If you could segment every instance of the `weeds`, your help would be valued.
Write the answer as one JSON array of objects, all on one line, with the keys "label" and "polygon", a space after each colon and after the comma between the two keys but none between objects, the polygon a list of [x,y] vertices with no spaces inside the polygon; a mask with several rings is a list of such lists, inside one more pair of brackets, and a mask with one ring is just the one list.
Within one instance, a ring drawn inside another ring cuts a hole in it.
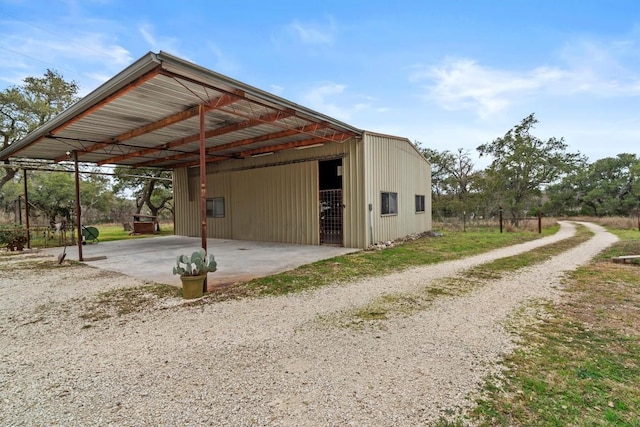
[{"label": "weeds", "polygon": [[477,254],[486,251],[532,240],[555,233],[558,229],[557,225],[544,230],[543,234],[529,232],[517,233],[478,232],[456,233],[445,233],[443,237],[426,237],[391,248],[380,251],[366,251],[333,258],[302,266],[294,270],[254,280],[234,286],[233,289],[225,289],[208,294],[206,300],[216,300],[251,296],[280,295],[307,290],[334,283],[348,282],[361,278],[382,275],[422,265],[427,265]]},{"label": "weeds", "polygon": [[181,296],[181,289],[168,285],[155,284],[146,286],[118,289],[101,293],[94,297],[85,301],[85,311],[79,317],[83,319],[95,322],[113,317],[130,315],[130,314],[144,311],[155,307],[158,301],[168,298],[177,298]]},{"label": "weeds", "polygon": [[[640,426],[640,392],[636,386],[640,381],[640,365],[637,358],[640,353],[640,332],[637,327],[640,323],[640,269],[636,266],[612,264],[610,258],[621,252],[632,251],[640,254],[640,240],[627,237],[604,252],[591,263],[572,272],[565,282],[565,296],[559,306],[547,307],[535,323],[519,330],[522,338],[520,348],[505,360],[506,371],[502,378],[489,378],[476,408],[469,415],[474,422],[483,426],[506,425],[591,425]],[[623,239],[629,232],[620,232]]]}]

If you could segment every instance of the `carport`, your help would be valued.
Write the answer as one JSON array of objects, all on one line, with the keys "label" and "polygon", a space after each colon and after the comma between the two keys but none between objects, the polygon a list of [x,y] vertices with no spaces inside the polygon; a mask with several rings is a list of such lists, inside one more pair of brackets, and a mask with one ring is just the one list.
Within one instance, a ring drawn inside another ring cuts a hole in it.
[{"label": "carport", "polygon": [[[155,53],[150,52],[65,111],[0,153],[0,160],[38,159],[53,162],[73,162],[76,175],[76,208],[78,236],[82,222],[79,194],[79,162],[101,165],[113,164],[134,167],[153,167],[174,170],[180,168],[199,170],[200,246],[207,250],[207,165],[231,159],[243,159],[295,148],[301,149],[327,143],[339,143],[362,135],[362,131],[332,118],[163,52]],[[83,247],[79,239],[76,256],[79,260],[84,261]],[[148,242],[161,250],[164,240],[153,239]]]}]

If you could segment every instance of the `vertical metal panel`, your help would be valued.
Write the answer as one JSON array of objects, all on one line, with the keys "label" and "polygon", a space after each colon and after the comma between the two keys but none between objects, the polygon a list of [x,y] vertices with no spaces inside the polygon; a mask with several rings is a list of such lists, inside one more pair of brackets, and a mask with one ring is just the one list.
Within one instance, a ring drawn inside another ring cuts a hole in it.
[{"label": "vertical metal panel", "polygon": [[[286,150],[270,156],[230,160],[207,166],[207,197],[225,197],[225,218],[208,218],[208,237],[284,242],[304,244],[319,244],[319,207],[318,160],[297,162],[301,160],[322,157],[343,156],[344,243],[346,247],[366,247],[368,243],[367,236],[367,206],[365,201],[364,148],[361,140],[352,139],[343,143],[328,143],[323,146],[304,150]],[[197,197],[198,181],[198,169],[177,169],[174,176],[176,204],[176,234],[198,236],[198,210]],[[277,163],[289,163],[275,166],[269,166]]]},{"label": "vertical metal panel", "polygon": [[207,174],[207,198],[223,197],[225,206],[225,214],[223,218],[207,218],[207,233],[209,237],[228,239],[232,238],[233,206],[232,202],[233,196],[230,185],[230,173],[222,173],[218,174]]},{"label": "vertical metal panel", "polygon": [[284,242],[302,244],[318,244],[318,199],[317,162],[306,162],[272,167],[233,172],[231,184],[233,220],[232,235],[234,239]]},{"label": "vertical metal panel", "polygon": [[364,248],[368,246],[367,237],[367,219],[368,213],[365,198],[364,147],[362,141],[353,139],[344,144],[344,148],[347,155],[343,160],[343,198],[345,206],[344,219],[344,247]]},{"label": "vertical metal panel", "polygon": [[[373,237],[369,236],[369,240],[376,242],[396,239],[413,233],[427,231],[431,229],[430,165],[407,139],[369,133],[364,134],[364,145],[366,166],[365,171],[367,191],[367,202],[373,204]],[[398,215],[381,216],[381,192],[393,192],[398,194]],[[415,213],[415,195],[425,195],[425,213]]]},{"label": "vertical metal panel", "polygon": [[194,196],[194,188],[197,188],[197,176],[191,178],[186,168],[175,169],[173,174],[174,196],[175,234],[196,237],[198,230],[198,211],[193,209],[197,207],[196,198]]}]

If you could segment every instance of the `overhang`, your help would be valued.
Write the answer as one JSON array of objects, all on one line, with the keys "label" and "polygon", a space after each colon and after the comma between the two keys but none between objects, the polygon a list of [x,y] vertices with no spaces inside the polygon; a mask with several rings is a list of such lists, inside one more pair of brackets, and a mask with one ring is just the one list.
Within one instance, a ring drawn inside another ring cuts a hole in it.
[{"label": "overhang", "polygon": [[274,95],[163,52],[157,53],[149,52],[124,70],[63,112],[19,141],[0,152],[0,160],[23,158],[59,161],[69,160],[69,153],[76,152],[80,161],[99,165],[114,164],[136,167],[174,168],[200,165],[200,118],[203,111],[206,163],[241,158],[293,148],[331,142],[338,143],[363,134],[362,130]]}]

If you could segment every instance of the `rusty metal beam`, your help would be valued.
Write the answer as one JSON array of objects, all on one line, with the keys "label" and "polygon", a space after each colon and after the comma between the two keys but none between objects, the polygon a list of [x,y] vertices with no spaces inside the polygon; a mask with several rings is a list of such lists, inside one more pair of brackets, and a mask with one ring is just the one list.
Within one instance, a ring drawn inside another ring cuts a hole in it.
[{"label": "rusty metal beam", "polygon": [[[21,151],[34,144],[37,144],[49,135],[55,135],[55,133],[62,130],[107,104],[148,81],[158,74],[161,66],[159,64],[157,67],[129,83],[115,93],[108,96],[99,102],[93,105],[86,110],[73,117],[66,122],[51,131],[48,135],[44,135],[14,153],[12,155],[13,158]],[[64,160],[68,157],[64,156]]]},{"label": "rusty metal beam", "polygon": [[[320,129],[328,127],[329,123],[324,122],[322,123],[314,123],[306,125],[300,128],[281,131],[240,140],[229,143],[207,148],[206,153],[210,155],[220,151],[236,148],[260,142],[263,142],[290,136],[302,133],[306,133],[313,132]],[[196,152],[186,153],[178,154],[153,160],[138,164],[137,167],[143,167],[150,166],[168,161],[189,159],[198,155],[197,151]]]},{"label": "rusty metal beam", "polygon": [[82,249],[82,228],[81,224],[82,220],[81,210],[80,189],[79,165],[78,162],[78,153],[75,149],[73,152],[74,163],[75,181],[75,206],[76,210],[77,232],[78,259],[80,262],[84,261]]},{"label": "rusty metal beam", "polygon": [[[90,153],[115,144],[152,132],[199,115],[200,105],[196,106],[137,128],[126,132],[83,149],[83,153]],[[217,98],[206,103],[204,108],[207,111],[218,109],[238,101],[243,98],[244,93],[239,90],[231,94],[225,94]],[[128,155],[135,156],[135,152],[130,154],[106,159],[114,162],[126,159]],[[65,160],[64,156],[60,156],[54,160],[57,162]],[[110,163],[107,161],[102,161],[101,164]]]},{"label": "rusty metal beam", "polygon": [[[201,226],[201,245],[205,252],[207,251],[207,228],[206,205],[206,164],[205,143],[205,139],[204,135],[205,131],[205,113],[204,106],[201,105],[199,111],[199,124],[200,142],[199,146],[200,156],[199,160],[200,170],[200,204]],[[203,293],[206,293],[207,289],[206,275],[203,284]]]},{"label": "rusty metal beam", "polygon": [[[327,142],[327,137],[316,137],[305,140],[278,144],[265,147],[247,150],[236,153],[239,158],[247,157],[265,153],[274,152],[317,144]],[[223,161],[228,160],[228,156],[216,156],[214,157],[208,157],[206,161],[208,163]],[[344,141],[343,137],[348,135],[349,137],[353,136],[349,133],[345,133],[341,134],[337,134],[331,137],[336,141],[333,142],[340,142]],[[188,167],[197,166],[200,162],[195,162],[184,163],[177,165],[179,167]]]},{"label": "rusty metal beam", "polygon": [[[219,128],[210,130],[205,132],[205,139],[257,126],[261,124],[274,122],[291,116],[295,112],[287,110],[288,111],[278,111],[261,116],[260,118],[247,120],[242,122],[230,124]],[[124,160],[131,158],[143,156],[172,149],[192,142],[199,141],[200,133],[196,134],[153,147],[147,149],[141,150],[124,155],[103,160],[96,164],[99,166]]]}]

